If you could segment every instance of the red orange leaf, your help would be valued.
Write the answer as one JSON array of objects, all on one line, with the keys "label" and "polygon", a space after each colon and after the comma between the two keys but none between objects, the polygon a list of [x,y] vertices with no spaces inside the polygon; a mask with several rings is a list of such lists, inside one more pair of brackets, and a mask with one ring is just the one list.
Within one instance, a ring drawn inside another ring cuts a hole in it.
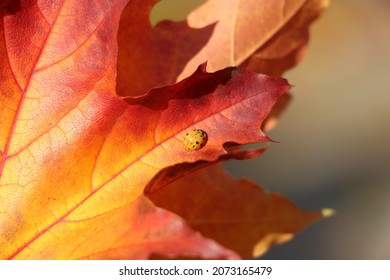
[{"label": "red orange leaf", "polygon": [[[148,202],[135,203],[142,198],[144,188],[153,177],[165,168],[185,162],[212,161],[228,155],[233,143],[242,144],[269,141],[259,128],[278,98],[290,88],[285,79],[260,75],[235,68],[230,68],[207,74],[204,64],[190,77],[172,86],[155,89],[138,98],[119,98],[115,92],[117,42],[116,36],[121,12],[127,1],[26,1],[9,12],[2,14],[0,48],[1,75],[0,86],[1,91],[0,180],[0,258],[78,258],[104,256],[113,257],[112,252],[125,257],[147,256],[153,249],[149,248],[137,253],[142,241],[149,242],[143,227],[149,225],[147,213],[156,216],[163,211],[145,208]],[[207,130],[210,139],[204,149],[190,154],[183,147],[182,138],[192,127]],[[176,233],[183,237],[182,244],[187,237],[197,244],[210,248],[211,242],[195,236],[184,226]],[[197,251],[202,256],[232,258],[234,254],[220,247],[214,254]],[[167,231],[160,235],[167,243],[173,231]],[[195,254],[193,245],[180,252],[169,252]],[[166,245],[153,250],[162,253],[169,253]],[[164,214],[172,223],[178,219]],[[138,244],[128,243],[132,240],[140,240]],[[121,246],[126,247],[126,252],[117,249]]]},{"label": "red orange leaf", "polygon": [[[303,56],[308,40],[308,29],[313,20],[318,17],[327,4],[328,0],[290,0],[286,1],[248,0],[209,0],[189,15],[186,22],[177,23],[168,21],[161,22],[155,27],[150,26],[149,13],[154,3],[147,1],[137,0],[129,3],[122,16],[119,33],[119,50],[117,90],[120,95],[126,96],[142,94],[150,88],[173,83],[187,77],[201,62],[208,61],[208,71],[214,71],[225,67],[241,65],[261,73],[277,75],[294,66]],[[138,77],[134,81],[128,77]]]},{"label": "red orange leaf", "polygon": [[[237,181],[233,179],[217,165],[213,165],[212,167],[201,169],[176,181],[165,188],[150,194],[152,201],[157,205],[180,215],[195,229],[200,231],[204,235],[237,252],[243,258],[257,257],[267,251],[272,244],[284,242],[308,225],[323,217],[320,212],[304,212],[300,210],[291,202],[280,195],[267,192],[253,183],[243,179]],[[168,173],[162,175],[159,181],[163,182]]]}]

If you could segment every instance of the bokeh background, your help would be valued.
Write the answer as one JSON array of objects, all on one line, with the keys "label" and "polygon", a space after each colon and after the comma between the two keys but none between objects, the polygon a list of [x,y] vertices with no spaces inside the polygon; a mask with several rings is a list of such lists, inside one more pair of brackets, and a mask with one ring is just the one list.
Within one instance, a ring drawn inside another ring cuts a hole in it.
[{"label": "bokeh background", "polygon": [[[268,135],[281,143],[272,145],[264,155],[256,159],[225,164],[225,168],[236,176],[249,178],[271,191],[281,193],[304,209],[335,208],[337,216],[318,222],[305,230],[288,243],[274,247],[262,258],[267,259],[390,259],[390,0],[333,0],[324,14],[312,25],[310,42],[307,54],[299,65],[285,74],[289,81],[296,86],[292,89],[293,99],[278,124]],[[176,20],[183,20],[188,12],[203,1],[182,1],[164,0],[154,8],[151,19],[154,23],[166,17]]]}]

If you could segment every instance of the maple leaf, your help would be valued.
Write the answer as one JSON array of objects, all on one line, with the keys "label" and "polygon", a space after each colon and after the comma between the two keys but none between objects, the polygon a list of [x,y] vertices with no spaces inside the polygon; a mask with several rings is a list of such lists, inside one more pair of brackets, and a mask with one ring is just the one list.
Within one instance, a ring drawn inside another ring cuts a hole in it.
[{"label": "maple leaf", "polygon": [[[220,230],[214,230],[212,234],[194,225],[191,219],[177,209],[179,216],[171,209],[154,206],[144,193],[145,189],[150,197],[159,195],[159,204],[169,200],[174,190],[195,176],[205,180],[221,173],[213,164],[224,160],[253,158],[265,150],[239,150],[240,145],[271,141],[260,129],[275,103],[290,87],[286,80],[231,67],[208,74],[204,63],[190,76],[173,85],[153,89],[138,97],[119,97],[116,90],[117,56],[117,34],[122,11],[127,6],[121,19],[137,19],[148,14],[154,1],[43,1],[21,1],[2,1],[0,33],[0,113],[0,259],[14,259],[149,258],[152,254],[230,259],[248,257],[252,246],[254,255],[262,253],[273,242],[292,234],[322,216],[317,212],[310,214],[301,213],[286,200],[275,201],[287,213],[295,215],[281,232],[266,232],[256,229],[248,230],[255,236],[243,247],[220,238]],[[204,149],[192,153],[185,150],[182,143],[184,135],[193,128],[203,128],[210,136]],[[123,75],[127,73],[127,81],[148,80],[147,65],[138,64],[138,71],[124,70],[120,54],[118,64],[118,85],[123,85]],[[140,91],[126,82],[126,96],[139,95]],[[236,186],[224,194],[224,199],[233,198],[238,190]],[[137,57],[146,59],[143,48],[134,48]],[[236,184],[232,179],[219,175],[220,179],[227,185]],[[143,25],[143,21],[136,22],[126,26],[135,30]],[[243,200],[253,192],[244,190],[246,183],[238,183],[243,186]],[[186,197],[182,193],[178,206],[186,205]],[[166,69],[157,64],[154,68],[164,75]],[[194,185],[198,189],[193,192],[195,199],[203,189]],[[137,38],[147,40],[150,36],[140,33]],[[123,43],[123,35],[119,32],[119,44]],[[257,205],[262,200],[253,200],[250,205]],[[175,73],[176,66],[166,62]],[[211,193],[211,199],[218,200],[218,196]],[[259,190],[259,197],[267,196]],[[218,180],[203,185],[214,185]],[[166,176],[174,171],[175,176]]]}]

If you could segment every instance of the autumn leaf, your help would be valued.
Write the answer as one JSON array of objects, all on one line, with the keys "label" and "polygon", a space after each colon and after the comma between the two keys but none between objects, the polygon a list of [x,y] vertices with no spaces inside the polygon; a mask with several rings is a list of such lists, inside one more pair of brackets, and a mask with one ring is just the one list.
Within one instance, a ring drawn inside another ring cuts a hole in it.
[{"label": "autumn leaf", "polygon": [[[281,243],[287,241],[304,227],[323,217],[320,212],[302,212],[291,202],[277,194],[267,192],[255,184],[247,180],[235,180],[217,165],[212,165],[211,168],[203,168],[168,185],[169,186],[151,194],[150,198],[157,205],[180,215],[196,230],[200,231],[205,236],[216,240],[221,244],[239,253],[241,257],[246,258],[257,257],[267,251],[269,247],[275,243]],[[162,185],[167,174],[162,174],[158,182]]]},{"label": "autumn leaf", "polygon": [[[239,149],[244,144],[271,141],[260,129],[275,103],[290,87],[286,80],[232,67],[208,73],[205,64],[192,68],[193,74],[173,85],[151,89],[144,89],[141,96],[121,98],[116,92],[117,64],[117,36],[121,14],[126,5],[122,19],[137,18],[137,13],[148,13],[154,2],[118,0],[112,1],[26,1],[1,1],[0,52],[0,152],[0,259],[42,259],[121,258],[142,259],[157,254],[173,257],[180,256],[233,259],[247,256],[252,242],[242,251],[195,227],[181,213],[177,214],[152,204],[143,192],[150,190],[153,195],[175,189],[170,186],[194,176],[196,172],[223,160],[251,158],[262,153],[264,148],[248,151]],[[207,131],[209,138],[206,147],[196,152],[187,152],[183,146],[183,136],[194,127]],[[145,66],[138,64],[138,71],[128,70],[126,79],[133,82],[148,79],[146,62]],[[294,232],[313,221],[304,219],[291,226]],[[176,175],[168,178],[161,175],[175,167]],[[136,89],[128,86],[128,96],[140,95]],[[135,30],[144,23],[140,21],[126,27]],[[136,48],[138,56],[145,58],[149,55]],[[119,55],[118,72],[125,71]],[[148,34],[139,33],[138,40],[148,39]],[[265,236],[255,231],[259,243]],[[165,69],[156,64],[155,68],[164,74]],[[205,172],[219,173],[217,168]],[[165,182],[163,188],[156,182]],[[168,59],[167,65],[175,68]],[[186,202],[183,196],[179,205]]]},{"label": "autumn leaf", "polygon": [[[208,71],[215,71],[230,66],[241,66],[257,72],[272,75],[280,75],[286,70],[297,64],[302,58],[305,52],[308,41],[308,30],[310,23],[314,21],[328,4],[328,0],[298,0],[276,1],[246,0],[210,0],[192,12],[184,22],[161,21],[156,27],[151,26],[149,19],[149,14],[156,0],[152,1],[134,0],[127,6],[121,18],[118,40],[119,48],[117,90],[119,95],[126,96],[140,95],[152,87],[162,86],[176,82],[190,75],[199,64],[208,61]],[[128,79],[129,75],[138,79]]]}]

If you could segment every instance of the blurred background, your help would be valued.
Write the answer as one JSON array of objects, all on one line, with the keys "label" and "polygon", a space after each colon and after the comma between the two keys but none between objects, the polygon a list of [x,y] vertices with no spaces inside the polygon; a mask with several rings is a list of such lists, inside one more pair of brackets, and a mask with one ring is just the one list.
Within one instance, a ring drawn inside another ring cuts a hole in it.
[{"label": "blurred background", "polygon": [[[272,145],[264,155],[256,159],[225,164],[225,168],[237,177],[249,178],[270,191],[278,192],[289,198],[303,209],[335,208],[337,215],[312,225],[286,244],[273,247],[263,258],[268,259],[390,259],[390,35],[390,0],[333,0],[324,14],[312,25],[310,42],[307,54],[299,65],[284,75],[295,86],[292,92],[293,99],[277,126],[267,135],[281,143]],[[153,11],[151,19],[153,23],[170,15],[176,15],[176,20],[183,20],[187,13],[204,1],[177,1],[163,0]]]}]

